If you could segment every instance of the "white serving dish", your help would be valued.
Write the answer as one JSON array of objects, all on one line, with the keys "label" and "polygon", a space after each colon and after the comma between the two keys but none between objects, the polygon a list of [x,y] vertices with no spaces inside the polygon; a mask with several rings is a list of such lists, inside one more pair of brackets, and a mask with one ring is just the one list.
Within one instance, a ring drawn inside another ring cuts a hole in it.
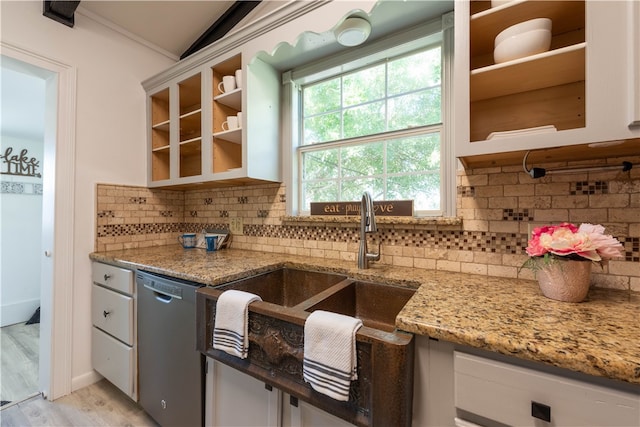
[{"label": "white serving dish", "polygon": [[487,140],[514,137],[526,135],[539,134],[553,132],[558,131],[554,125],[546,125],[544,126],[535,127],[508,131],[493,132],[488,135]]},{"label": "white serving dish", "polygon": [[552,22],[549,18],[536,18],[513,25],[500,32],[495,39],[494,60],[496,64],[513,60],[544,52],[548,51],[550,47]]}]

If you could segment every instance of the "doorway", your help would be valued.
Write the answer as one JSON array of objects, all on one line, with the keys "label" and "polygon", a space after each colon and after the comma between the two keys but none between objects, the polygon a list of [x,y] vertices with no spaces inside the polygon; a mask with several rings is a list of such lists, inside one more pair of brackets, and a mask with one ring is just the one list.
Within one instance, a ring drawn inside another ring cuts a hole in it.
[{"label": "doorway", "polygon": [[[75,130],[76,68],[33,52],[0,40],[2,66],[41,79],[44,83],[44,127],[43,150],[41,163],[42,189],[41,241],[30,242],[39,257],[34,263],[40,265],[40,314],[38,356],[38,392],[51,401],[71,392],[72,328],[72,307],[74,235],[73,226],[75,156]],[[3,101],[3,117],[7,107]]]},{"label": "doorway", "polygon": [[39,357],[41,274],[41,259],[43,212],[43,178],[46,92],[47,80],[52,77],[52,73],[4,56],[1,65],[1,104],[2,116],[0,122],[0,220],[1,226],[0,245],[0,349],[2,354],[0,364],[0,407],[39,394]]}]

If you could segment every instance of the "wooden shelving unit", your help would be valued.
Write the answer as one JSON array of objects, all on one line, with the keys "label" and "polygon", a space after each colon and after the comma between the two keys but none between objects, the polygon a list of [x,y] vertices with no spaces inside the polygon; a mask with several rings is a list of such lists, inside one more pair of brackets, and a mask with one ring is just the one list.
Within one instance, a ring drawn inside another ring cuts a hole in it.
[{"label": "wooden shelving unit", "polygon": [[214,65],[211,69],[213,81],[212,130],[212,172],[215,174],[242,167],[242,152],[243,124],[239,122],[239,128],[225,131],[222,126],[229,116],[234,116],[242,111],[242,99],[243,87],[238,87],[234,90],[224,93],[219,90],[218,86],[225,75],[235,75],[236,70],[241,69],[242,63],[240,54],[218,64]]},{"label": "wooden shelving unit", "polygon": [[198,73],[178,83],[179,103],[179,178],[202,175],[202,111],[201,107],[202,87],[202,75]]},{"label": "wooden shelving unit", "polygon": [[[490,2],[484,1],[472,2],[470,21],[470,141],[484,141],[493,132],[510,131],[548,125],[552,125],[561,130],[585,127],[585,66],[587,46],[585,40],[585,1],[550,1],[516,0],[495,8],[490,8]],[[494,40],[498,33],[512,25],[539,17],[552,18],[552,42],[550,51],[499,64],[493,62]]]},{"label": "wooden shelving unit", "polygon": [[151,160],[151,172],[153,180],[162,180],[169,179],[170,151],[170,92],[168,88],[151,96],[151,145],[152,149]]},{"label": "wooden shelving unit", "polygon": [[[228,186],[264,182],[281,182],[280,116],[281,94],[281,73],[258,55],[241,46],[204,57],[192,56],[142,83],[147,93],[148,163],[147,181],[149,187],[180,190]],[[240,86],[223,93],[218,87],[224,76],[236,76],[237,70],[242,70],[244,78]],[[230,117],[242,113],[238,128],[230,130],[222,124]],[[247,52],[254,56],[245,59]],[[249,114],[253,121],[247,121]]]}]

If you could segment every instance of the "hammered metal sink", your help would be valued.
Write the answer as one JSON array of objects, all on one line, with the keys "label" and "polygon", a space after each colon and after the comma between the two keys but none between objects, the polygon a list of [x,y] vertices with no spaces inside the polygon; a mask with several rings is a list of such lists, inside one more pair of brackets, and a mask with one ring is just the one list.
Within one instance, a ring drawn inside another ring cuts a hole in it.
[{"label": "hammered metal sink", "polygon": [[[197,349],[204,354],[250,375],[332,414],[359,426],[410,426],[413,396],[414,335],[395,329],[395,317],[414,293],[413,289],[355,280],[339,274],[291,268],[281,268],[276,270],[215,287],[203,287],[198,290],[196,300],[197,322]],[[358,380],[352,381],[347,402],[338,401],[314,391],[303,379],[302,370],[304,351],[304,322],[314,310],[325,310],[360,318],[364,322],[357,334],[356,340]],[[263,299],[249,305],[249,350],[247,359],[241,359],[212,348],[217,299],[227,289],[244,290],[258,295]]]},{"label": "hammered metal sink", "polygon": [[344,280],[346,276],[331,273],[294,269],[285,267],[273,271],[242,279],[217,287],[216,289],[225,290],[232,289],[246,291],[260,296],[263,301],[286,307],[294,307],[315,295]]},{"label": "hammered metal sink", "polygon": [[306,311],[324,310],[358,318],[362,320],[364,326],[384,331],[391,332],[395,330],[395,320],[397,315],[415,293],[415,289],[404,288],[368,282],[354,281],[345,283],[340,287],[335,287],[333,292],[321,301],[306,309]]}]

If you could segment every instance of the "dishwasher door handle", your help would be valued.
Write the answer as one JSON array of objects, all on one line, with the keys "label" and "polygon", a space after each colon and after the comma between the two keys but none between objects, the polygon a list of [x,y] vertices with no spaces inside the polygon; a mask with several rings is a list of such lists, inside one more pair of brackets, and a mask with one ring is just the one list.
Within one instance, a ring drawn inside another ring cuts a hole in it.
[{"label": "dishwasher door handle", "polygon": [[157,299],[163,302],[168,303],[174,298],[180,300],[182,299],[182,297],[177,295],[170,294],[154,288],[146,284],[142,285],[148,289],[152,291],[156,296]]}]

